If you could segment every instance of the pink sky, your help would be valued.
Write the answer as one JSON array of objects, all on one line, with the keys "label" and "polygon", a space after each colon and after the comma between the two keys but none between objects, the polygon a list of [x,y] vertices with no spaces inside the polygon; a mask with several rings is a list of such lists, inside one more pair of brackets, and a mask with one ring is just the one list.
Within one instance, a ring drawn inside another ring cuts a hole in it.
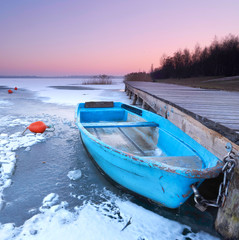
[{"label": "pink sky", "polygon": [[216,35],[219,39],[229,34],[239,35],[239,0],[202,0],[198,1],[186,0],[175,1],[157,0],[117,0],[66,0],[12,0],[10,1],[1,1],[0,12],[0,75],[67,75],[90,74],[109,74],[122,75],[135,71],[149,71],[151,64],[155,67],[159,66],[159,59],[164,53],[168,55],[173,54],[176,50],[186,48],[193,50],[197,42],[202,46],[209,45]]}]

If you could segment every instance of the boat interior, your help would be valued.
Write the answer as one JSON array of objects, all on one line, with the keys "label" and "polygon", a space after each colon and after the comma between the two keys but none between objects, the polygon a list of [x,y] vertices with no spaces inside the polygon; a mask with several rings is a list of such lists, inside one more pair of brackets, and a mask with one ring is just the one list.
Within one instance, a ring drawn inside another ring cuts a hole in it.
[{"label": "boat interior", "polygon": [[80,116],[80,121],[89,133],[93,135],[101,141],[111,146],[116,149],[141,157],[148,161],[156,162],[160,162],[168,165],[192,169],[204,168],[204,164],[202,160],[191,148],[175,137],[164,130],[160,128],[159,124],[155,122],[147,122],[142,116],[142,110],[125,105],[127,107],[98,109],[96,108],[87,108],[86,111],[81,111]]}]

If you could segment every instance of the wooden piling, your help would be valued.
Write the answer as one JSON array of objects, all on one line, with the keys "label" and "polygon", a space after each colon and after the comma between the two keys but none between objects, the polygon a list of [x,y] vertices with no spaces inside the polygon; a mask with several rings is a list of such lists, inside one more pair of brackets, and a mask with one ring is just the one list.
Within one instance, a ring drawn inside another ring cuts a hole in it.
[{"label": "wooden piling", "polygon": [[234,175],[231,181],[231,183],[229,187],[228,195],[226,200],[224,206],[220,207],[218,211],[217,217],[215,223],[215,227],[219,233],[223,236],[228,239],[239,239],[239,172],[238,165],[234,171]]},{"label": "wooden piling", "polygon": [[135,93],[134,96],[133,100],[132,105],[136,105],[137,99],[137,95]]},{"label": "wooden piling", "polygon": [[133,92],[131,90],[129,93],[129,97],[131,100]]}]

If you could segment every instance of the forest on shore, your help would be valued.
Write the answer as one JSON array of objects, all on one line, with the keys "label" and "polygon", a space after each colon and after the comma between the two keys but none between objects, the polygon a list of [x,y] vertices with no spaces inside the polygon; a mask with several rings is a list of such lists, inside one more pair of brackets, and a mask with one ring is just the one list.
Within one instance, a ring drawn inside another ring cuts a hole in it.
[{"label": "forest on shore", "polygon": [[186,48],[183,50],[179,50],[174,53],[173,56],[169,56],[163,55],[160,62],[161,67],[153,69],[153,65],[149,74],[145,72],[131,73],[126,75],[125,78],[127,80],[148,81],[173,78],[181,79],[182,78],[189,78],[215,76],[226,77],[231,76],[235,76],[239,75],[239,37],[230,34],[219,41],[216,37],[211,44],[212,45],[201,48],[199,44],[196,45],[194,51],[190,51]]}]

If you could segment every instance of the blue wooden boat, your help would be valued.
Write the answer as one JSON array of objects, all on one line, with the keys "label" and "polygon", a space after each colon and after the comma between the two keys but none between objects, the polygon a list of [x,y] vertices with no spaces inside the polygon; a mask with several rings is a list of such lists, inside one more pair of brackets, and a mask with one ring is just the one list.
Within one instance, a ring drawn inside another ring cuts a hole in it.
[{"label": "blue wooden boat", "polygon": [[75,115],[76,123],[80,131],[83,142],[89,153],[103,172],[117,183],[134,192],[158,203],[170,208],[177,208],[187,200],[192,193],[191,184],[200,185],[204,179],[216,177],[221,172],[222,162],[206,149],[165,118],[151,112],[129,105],[118,102],[88,102],[78,104]]}]

